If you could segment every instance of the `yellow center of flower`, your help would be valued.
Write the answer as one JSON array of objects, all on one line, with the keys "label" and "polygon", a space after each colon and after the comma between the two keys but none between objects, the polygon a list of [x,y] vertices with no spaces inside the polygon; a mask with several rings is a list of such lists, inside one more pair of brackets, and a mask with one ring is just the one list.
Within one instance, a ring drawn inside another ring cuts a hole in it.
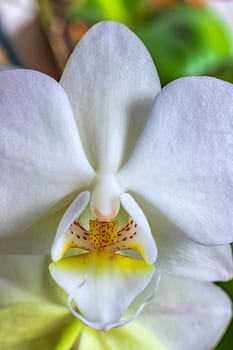
[{"label": "yellow center of flower", "polygon": [[91,244],[94,248],[99,249],[114,245],[118,242],[118,236],[117,232],[118,226],[118,222],[116,221],[105,222],[101,222],[97,220],[90,220],[89,222],[90,230],[89,228],[89,233],[90,235],[89,240]]},{"label": "yellow center of flower", "polygon": [[107,222],[97,220],[89,220],[89,226],[88,230],[83,226],[79,219],[75,220],[70,226],[68,232],[67,243],[64,248],[63,255],[70,248],[80,248],[86,250],[90,252],[94,251],[97,252],[107,251],[113,253],[120,250],[131,249],[137,250],[140,254],[144,257],[140,244],[137,239],[137,225],[129,216],[129,219],[125,226],[120,230],[118,230],[118,221],[114,220]]}]

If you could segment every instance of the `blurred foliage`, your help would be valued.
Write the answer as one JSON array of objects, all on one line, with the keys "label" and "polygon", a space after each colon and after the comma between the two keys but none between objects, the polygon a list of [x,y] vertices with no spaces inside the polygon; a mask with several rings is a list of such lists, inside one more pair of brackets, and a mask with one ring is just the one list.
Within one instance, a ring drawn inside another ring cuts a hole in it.
[{"label": "blurred foliage", "polygon": [[150,52],[156,64],[163,85],[170,81],[183,76],[192,75],[215,75],[215,71],[219,65],[233,57],[233,41],[231,37],[231,33],[221,20],[212,12],[205,8],[187,7],[177,7],[159,11],[151,20],[136,31]]},{"label": "blurred foliage", "polygon": [[139,0],[120,0],[116,1],[98,0],[94,0],[80,1],[74,0],[68,8],[67,15],[68,20],[77,21],[81,19],[88,22],[90,25],[99,21],[108,19],[117,20],[129,26],[142,40],[152,55],[161,79],[162,85],[164,85],[170,81],[183,76],[192,75],[212,75],[233,82],[233,46],[232,33],[224,22],[219,16],[203,6],[197,6],[177,5],[167,6],[170,1],[163,1],[167,5],[161,9],[162,1],[157,2],[157,7],[151,5],[156,3],[156,2]]},{"label": "blurred foliage", "polygon": [[91,23],[95,23],[99,21],[108,20],[114,20],[119,21],[131,27],[132,28],[135,24],[137,25],[142,22],[145,17],[146,11],[146,2],[143,0],[119,0],[115,1],[101,0],[94,0],[80,1],[74,0],[69,7],[68,14],[71,19],[80,18]]}]

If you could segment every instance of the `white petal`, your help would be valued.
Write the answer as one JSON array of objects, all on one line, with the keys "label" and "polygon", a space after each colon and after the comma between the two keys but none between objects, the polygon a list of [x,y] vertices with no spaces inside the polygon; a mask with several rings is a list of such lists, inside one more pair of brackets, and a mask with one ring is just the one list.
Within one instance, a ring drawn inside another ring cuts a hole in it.
[{"label": "white petal", "polygon": [[68,230],[70,226],[81,214],[85,209],[86,208],[90,198],[90,192],[85,191],[78,195],[78,196],[72,203],[64,214],[60,222],[57,230],[55,239],[51,249],[51,254],[53,261],[57,261],[58,260],[62,257],[70,242],[70,237],[69,232]]},{"label": "white petal", "polygon": [[[8,241],[12,235],[12,249],[15,253],[16,237],[25,230],[42,216],[59,201],[71,193],[87,186],[92,176],[92,171],[85,157],[81,144],[68,99],[62,88],[51,78],[38,72],[22,70],[13,70],[0,73],[0,100],[1,112],[0,121],[1,125],[0,132],[0,171],[1,175],[0,186],[1,207],[0,216],[1,227],[0,232],[2,246],[5,237]],[[30,243],[30,237],[24,253],[33,253],[33,247],[37,245],[34,236]]]},{"label": "white petal", "polygon": [[223,334],[231,318],[231,302],[227,295],[218,287],[213,284],[205,282],[199,282],[186,279],[178,279],[162,276],[159,288],[153,302],[150,302],[138,319],[144,326],[150,328],[157,336],[164,345],[166,350],[205,350],[213,348]]},{"label": "white petal", "polygon": [[57,283],[70,295],[71,295],[86,321],[86,323],[93,328],[105,330],[110,329],[112,325],[118,322],[134,298],[146,288],[153,274],[154,269],[152,265],[147,265],[143,260],[139,260],[117,255],[111,257],[107,254],[106,256],[102,256],[97,253],[90,253],[63,259],[50,265],[50,272]]},{"label": "white petal", "polygon": [[130,246],[130,241],[128,241],[127,246],[130,248],[135,249],[135,242],[136,244],[136,249],[139,249],[139,252],[146,261],[150,264],[154,263],[156,259],[157,255],[157,249],[156,244],[151,233],[149,225],[145,216],[143,212],[131,195],[125,193],[120,196],[121,203],[124,208],[129,215],[134,221],[137,225],[137,233],[136,237],[133,242],[133,247]]},{"label": "white petal", "polygon": [[233,241],[233,217],[232,213],[233,199],[233,110],[233,85],[213,78],[203,77],[192,77],[180,79],[168,85],[156,98],[151,115],[138,143],[134,153],[120,175],[120,180],[125,186],[127,190],[135,191],[145,198],[163,213],[179,228],[194,240],[206,244],[226,244]]},{"label": "white petal", "polygon": [[135,198],[146,214],[154,237],[158,248],[158,256],[156,262],[156,268],[164,272],[169,274],[191,278],[204,281],[214,281],[227,280],[233,278],[233,266],[232,253],[230,245],[220,246],[211,246],[201,245],[191,240],[176,226],[164,215],[147,202],[136,196]]},{"label": "white petal", "polygon": [[131,31],[121,24],[113,22],[104,22],[94,26],[84,37],[72,54],[64,71],[61,82],[70,99],[75,115],[83,145],[89,160],[96,170],[114,172],[128,156],[133,148],[146,119],[154,98],[160,89],[160,83],[152,59],[142,43]]},{"label": "white petal", "polygon": [[51,278],[48,267],[51,260],[46,256],[34,256],[0,255],[0,307],[7,307],[18,303],[41,302],[47,303],[50,302],[59,305],[66,305],[66,298],[64,298],[64,293]]},{"label": "white petal", "polygon": [[[54,208],[41,218],[34,222],[31,226],[27,227],[24,231],[20,232],[20,239],[19,239],[17,230],[14,236],[9,235],[0,240],[0,254],[23,254],[32,251],[36,255],[43,255],[50,254],[52,245],[57,228],[62,217],[66,209],[66,205],[60,209],[54,210]],[[15,240],[15,243],[12,241]]]},{"label": "white petal", "polygon": [[233,277],[232,254],[230,245],[222,246],[207,246],[198,244],[190,240],[180,231],[175,231],[170,235],[162,235],[156,239],[159,253],[157,258],[156,267],[163,272],[176,276],[188,277],[191,278],[204,281],[227,281]]}]

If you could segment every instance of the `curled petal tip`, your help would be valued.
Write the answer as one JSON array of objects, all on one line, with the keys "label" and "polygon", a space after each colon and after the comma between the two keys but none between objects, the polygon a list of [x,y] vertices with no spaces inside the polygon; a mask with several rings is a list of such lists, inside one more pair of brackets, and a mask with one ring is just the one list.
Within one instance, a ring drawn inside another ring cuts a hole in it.
[{"label": "curled petal tip", "polygon": [[120,200],[122,205],[126,211],[130,216],[137,224],[137,249],[142,256],[148,264],[152,264],[156,262],[157,256],[157,246],[152,235],[147,219],[145,215],[142,210],[134,199],[129,193],[124,193],[120,195]]}]

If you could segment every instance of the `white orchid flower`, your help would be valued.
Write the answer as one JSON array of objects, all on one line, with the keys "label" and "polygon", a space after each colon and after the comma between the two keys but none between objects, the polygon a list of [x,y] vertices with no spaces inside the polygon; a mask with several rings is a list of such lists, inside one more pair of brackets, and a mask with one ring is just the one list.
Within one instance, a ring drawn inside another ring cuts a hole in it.
[{"label": "white orchid flower", "polygon": [[[161,91],[158,76],[148,52],[135,35],[122,25],[112,22],[104,22],[93,27],[79,44],[70,58],[62,76],[60,85],[52,79],[38,72],[22,70],[2,72],[0,83],[1,126],[0,130],[1,178],[0,188],[1,250],[4,254],[51,254],[53,262],[50,266],[51,276],[68,293],[68,305],[73,315],[92,328],[106,330],[122,325],[137,316],[154,293],[148,294],[154,284],[158,286],[158,272],[205,281],[226,280],[232,277],[232,257],[230,245],[233,235],[232,207],[233,199],[233,151],[232,142],[233,88],[230,84],[211,78],[184,78],[171,83]],[[128,317],[122,318],[135,300],[141,299],[141,304]]]},{"label": "white orchid flower", "polygon": [[202,350],[213,349],[223,332],[231,316],[230,307],[230,301],[225,293],[218,287],[208,282],[203,282],[187,279],[162,275],[156,295],[137,318],[132,322],[122,327],[112,329],[107,332],[97,331],[85,326],[71,315],[66,305],[66,295],[51,278],[48,269],[49,259],[42,256],[3,256],[0,259],[0,348],[6,350],[87,350],[91,349],[98,350],[116,350],[120,349],[129,350]]}]

